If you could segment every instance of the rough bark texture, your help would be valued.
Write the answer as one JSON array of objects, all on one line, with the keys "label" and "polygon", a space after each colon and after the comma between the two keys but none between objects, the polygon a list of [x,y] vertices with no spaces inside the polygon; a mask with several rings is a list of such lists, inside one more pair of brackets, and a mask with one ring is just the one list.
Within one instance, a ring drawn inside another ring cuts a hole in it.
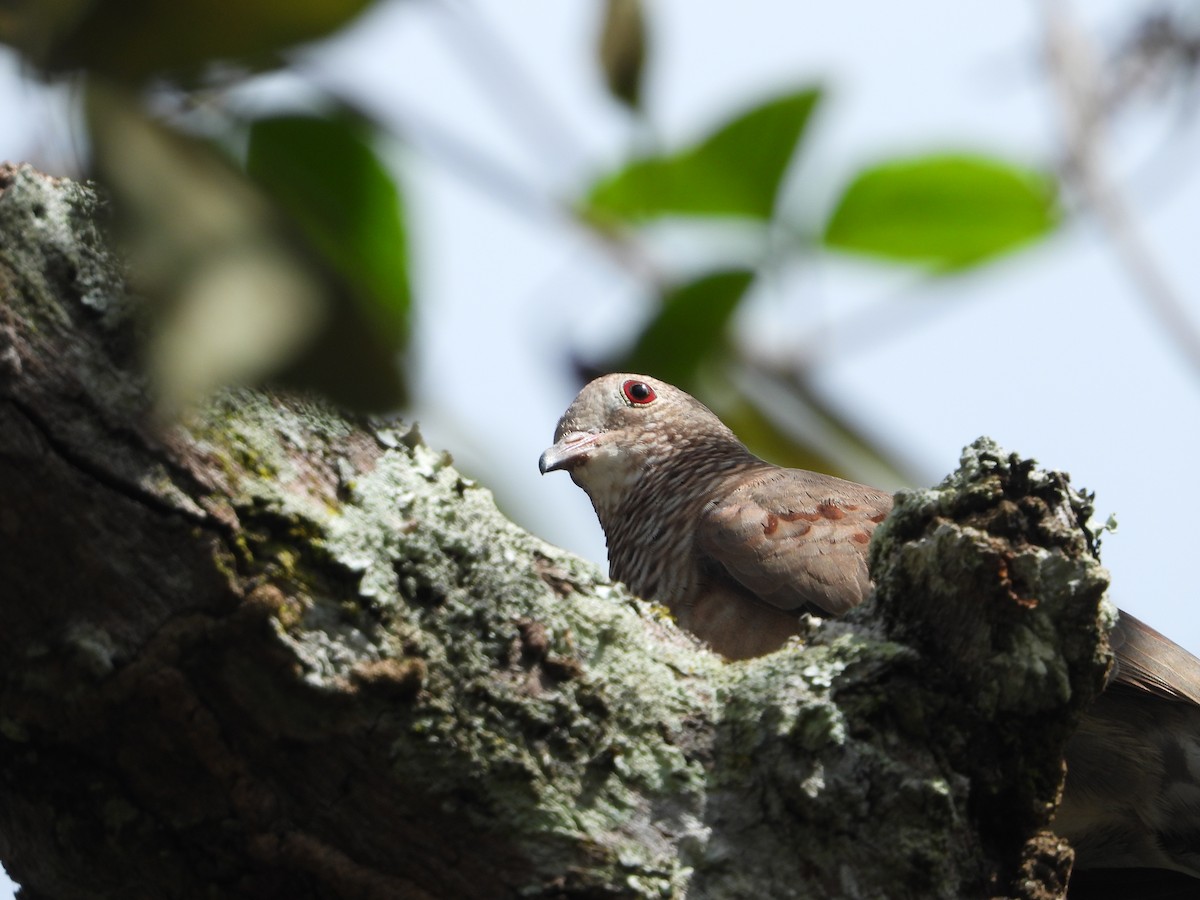
[{"label": "rough bark texture", "polygon": [[488,491],[462,477],[409,426],[353,423],[312,402],[247,390],[226,392],[185,424],[155,427],[137,367],[133,308],[95,227],[102,207],[87,188],[11,167],[0,173],[0,859],[30,898],[372,897],[1045,898],[1061,896],[1071,851],[1046,829],[1061,782],[1063,742],[1106,671],[1104,573],[1093,557],[1085,503],[1060,478],[978,441],[942,487],[904,496],[872,547],[879,597],[842,623],[813,623],[807,639],[759,661],[726,665],[582,562],[517,529],[497,512]]}]

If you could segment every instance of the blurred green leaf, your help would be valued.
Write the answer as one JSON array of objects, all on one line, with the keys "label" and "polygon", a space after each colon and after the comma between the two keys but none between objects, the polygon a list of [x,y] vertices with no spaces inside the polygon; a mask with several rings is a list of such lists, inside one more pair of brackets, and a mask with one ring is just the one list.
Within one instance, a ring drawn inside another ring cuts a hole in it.
[{"label": "blurred green leaf", "polygon": [[598,50],[599,59],[609,91],[619,100],[635,110],[639,106],[646,51],[646,29],[642,0],[606,0]]},{"label": "blurred green leaf", "polygon": [[768,219],[772,212],[779,185],[821,94],[815,89],[808,89],[767,102],[735,118],[691,149],[674,154],[635,161],[623,169],[598,181],[592,189],[586,210],[601,219],[642,219],[671,214],[690,215],[729,215]]},{"label": "blurred green leaf", "polygon": [[22,2],[14,2],[0,3],[0,41],[17,49],[33,62],[43,62],[50,47],[82,17],[99,0],[26,0]]},{"label": "blurred green leaf", "polygon": [[361,315],[357,306],[346,294],[345,284],[331,277],[327,282],[332,305],[327,321],[310,344],[273,378],[280,383],[317,392],[343,407],[364,412],[391,412],[408,402],[407,385],[403,368],[393,346],[380,339]]},{"label": "blurred green leaf", "polygon": [[881,446],[841,405],[826,398],[809,373],[743,359],[725,378],[740,386],[736,400],[730,400],[727,393],[719,399],[721,416],[756,452],[768,459],[792,466],[813,469],[884,487],[893,488],[920,482],[898,460],[894,451]]},{"label": "blurred green leaf", "polygon": [[283,116],[256,121],[251,129],[246,170],[269,192],[346,280],[360,289],[364,312],[379,326],[381,338],[399,349],[407,337],[411,300],[407,261],[407,240],[400,193],[391,176],[364,137],[365,129],[350,120],[299,116]]},{"label": "blurred green leaf", "polygon": [[824,239],[829,247],[946,269],[956,269],[975,264],[1053,231],[1059,220],[1054,181],[1044,174],[980,156],[938,155],[885,162],[861,172],[845,191],[826,228]]},{"label": "blurred green leaf", "polygon": [[685,388],[693,384],[698,366],[724,348],[728,323],[739,302],[754,279],[754,273],[747,270],[730,270],[707,275],[675,288],[664,297],[661,310],[643,332],[628,356],[612,369],[648,373]]},{"label": "blurred green leaf", "polygon": [[158,74],[192,74],[211,61],[234,61],[254,67],[275,62],[278,53],[290,46],[327,35],[366,8],[372,0],[242,0],[236,3],[214,0],[94,0],[85,6],[75,0],[40,0],[2,23],[4,40],[13,42],[35,63],[55,70],[83,68],[120,80],[139,81]]},{"label": "blurred green leaf", "polygon": [[145,117],[134,94],[90,80],[86,96],[96,172],[113,201],[120,233],[129,256],[138,294],[147,299],[148,341],[146,356],[163,415],[175,415],[220,385],[256,380],[283,367],[327,320],[328,300],[319,276],[283,235],[278,217],[266,198],[208,146],[178,134]]},{"label": "blurred green leaf", "polygon": [[348,290],[335,308],[333,321],[308,359],[308,369],[298,368],[292,376],[356,406],[374,408],[398,405],[401,396],[389,396],[384,386],[397,384],[397,355],[407,342],[411,305],[406,234],[401,196],[394,181],[367,141],[367,128],[349,117],[282,116],[255,121],[250,136],[246,170],[265,187]]},{"label": "blurred green leaf", "polygon": [[787,467],[807,469],[846,477],[850,474],[842,470],[837,461],[798,441],[792,435],[782,432],[773,421],[745,397],[738,395],[731,396],[713,406],[724,423],[757,455],[775,464]]}]

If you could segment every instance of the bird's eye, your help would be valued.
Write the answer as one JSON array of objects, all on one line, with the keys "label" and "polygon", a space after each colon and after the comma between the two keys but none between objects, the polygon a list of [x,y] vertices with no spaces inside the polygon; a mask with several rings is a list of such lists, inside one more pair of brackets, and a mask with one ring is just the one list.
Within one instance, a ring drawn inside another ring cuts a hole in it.
[{"label": "bird's eye", "polygon": [[636,405],[645,405],[652,402],[656,399],[656,395],[654,391],[649,385],[644,382],[633,380],[628,380],[623,385],[623,392],[626,398],[632,403]]}]

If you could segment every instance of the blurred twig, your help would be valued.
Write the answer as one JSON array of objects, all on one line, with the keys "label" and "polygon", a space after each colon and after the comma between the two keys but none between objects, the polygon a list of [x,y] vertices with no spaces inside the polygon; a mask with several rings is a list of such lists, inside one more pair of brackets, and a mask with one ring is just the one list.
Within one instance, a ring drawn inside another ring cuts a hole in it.
[{"label": "blurred twig", "polygon": [[1109,109],[1116,108],[1143,94],[1167,94],[1180,84],[1184,85],[1186,97],[1197,99],[1194,90],[1187,90],[1200,76],[1200,19],[1192,11],[1193,21],[1181,20],[1163,10],[1146,14],[1118,48],[1110,66],[1116,72],[1107,85]]},{"label": "blurred twig", "polygon": [[1109,109],[1105,101],[1107,93],[1090,41],[1072,17],[1065,0],[1044,0],[1046,61],[1051,80],[1059,96],[1064,123],[1065,173],[1106,232],[1115,252],[1149,304],[1149,308],[1195,370],[1200,374],[1200,332],[1185,310],[1185,304],[1160,267],[1151,248],[1141,234],[1123,192],[1109,174],[1102,158],[1104,131]]},{"label": "blurred twig", "polygon": [[584,146],[569,129],[545,92],[491,24],[482,10],[466,0],[444,0],[440,7],[453,15],[452,27],[445,29],[447,36],[457,44],[463,71],[474,75],[477,86],[496,103],[502,119],[509,124],[517,137],[526,141],[537,160],[567,160],[576,166],[587,158]]},{"label": "blurred twig", "polygon": [[915,464],[903,459],[895,446],[886,447],[866,428],[850,421],[845,411],[828,403],[815,388],[808,372],[747,358],[738,367],[729,369],[725,374],[729,381],[766,416],[800,445],[810,448],[831,460],[835,460],[840,468],[854,477],[889,490],[926,483],[928,479]]}]

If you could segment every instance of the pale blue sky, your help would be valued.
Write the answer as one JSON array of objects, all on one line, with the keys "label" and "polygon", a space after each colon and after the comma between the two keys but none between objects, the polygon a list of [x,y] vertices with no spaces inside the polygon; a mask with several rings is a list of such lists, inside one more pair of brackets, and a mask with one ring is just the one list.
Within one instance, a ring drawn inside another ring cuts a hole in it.
[{"label": "pale blue sky", "polygon": [[[309,72],[360,99],[411,138],[418,152],[399,152],[413,218],[420,314],[417,337],[419,415],[426,436],[495,490],[508,511],[537,534],[603,563],[603,539],[586,498],[565,476],[538,477],[536,461],[573,392],[562,363],[569,343],[603,342],[615,330],[630,331],[645,310],[640,286],[555,213],[527,213],[467,182],[444,159],[436,133],[449,131],[510,171],[534,199],[569,195],[624,152],[629,125],[599,89],[589,65],[595,22],[594,5],[532,0],[479,0],[473,3],[384,4],[337,44],[308,58]],[[960,448],[981,434],[1072,475],[1073,483],[1096,490],[1099,510],[1118,514],[1121,530],[1103,544],[1118,603],[1197,653],[1200,631],[1190,570],[1192,508],[1200,499],[1193,467],[1200,428],[1200,379],[1170,342],[1098,229],[1085,219],[1036,249],[1009,258],[977,275],[931,283],[902,271],[833,258],[781,274],[762,289],[739,325],[746,344],[781,359],[808,347],[827,361],[819,381],[827,397],[933,482],[953,468]],[[973,148],[1035,163],[1057,158],[1059,130],[1051,93],[1040,68],[1041,5],[916,0],[907,4],[743,2],[735,5],[662,0],[650,4],[656,31],[646,104],[664,142],[687,141],[720,116],[786,87],[820,81],[831,89],[792,184],[817,214],[856,167],[892,153]],[[1139,227],[1200,328],[1198,129],[1183,131],[1173,152],[1160,153],[1164,122],[1144,113],[1115,128],[1105,152],[1127,190]],[[15,86],[12,66],[0,59],[0,159],[40,159],[53,169],[62,154],[46,152],[62,134],[60,117],[45,117],[40,94]],[[1076,3],[1094,38],[1109,36],[1138,3]],[[497,40],[532,87],[516,104],[490,55]],[[878,325],[869,341],[840,324],[854,311]]]}]

